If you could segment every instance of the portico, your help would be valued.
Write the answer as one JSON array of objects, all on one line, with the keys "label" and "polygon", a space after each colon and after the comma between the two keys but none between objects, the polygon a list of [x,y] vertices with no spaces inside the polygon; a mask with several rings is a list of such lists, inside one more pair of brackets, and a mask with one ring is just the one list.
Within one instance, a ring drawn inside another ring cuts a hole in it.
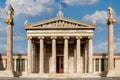
[{"label": "portico", "polygon": [[28,46],[28,73],[30,74],[34,73],[43,74],[73,74],[71,73],[77,74],[88,73],[92,73],[93,71],[92,61],[93,51],[93,42],[94,34],[95,24],[91,24],[82,22],[75,20],[63,17],[64,16],[60,14],[63,13],[59,11],[57,17],[47,20],[41,21],[36,23],[28,24],[25,25],[25,28],[27,32]]},{"label": "portico", "polygon": [[[92,59],[93,52],[89,50],[92,49],[92,36],[91,38],[87,37],[75,36],[57,36],[43,36],[41,37],[36,38],[34,37],[28,37],[28,55],[28,73],[33,73],[33,72],[37,73],[39,72],[40,74],[47,73],[54,73],[52,74],[59,73],[60,68],[61,69],[62,70],[64,74],[72,73],[76,73],[80,74],[81,73],[85,73],[85,71],[88,71],[88,73],[92,72],[92,65],[89,64],[93,63],[89,61],[93,60]],[[91,56],[90,57],[86,56],[88,57],[87,60],[89,65],[88,66],[86,66],[82,63],[84,63],[84,59],[86,60],[84,56],[85,56],[85,52],[84,52],[86,43],[90,44],[87,46],[86,47],[88,47],[87,52],[88,50],[87,54]],[[57,57],[60,56],[61,56],[61,59],[63,59],[61,67],[59,68],[56,67],[61,65],[59,64],[57,64]],[[84,65],[85,67],[87,67],[88,70],[83,70]],[[36,65],[39,64],[37,68],[37,66],[33,67],[34,65],[31,65],[34,63]],[[38,58],[38,60],[32,58]],[[35,47],[33,46],[34,44],[35,46]],[[35,50],[32,49],[36,48],[35,49]],[[35,55],[37,56],[32,56]],[[87,39],[87,43],[86,41]],[[34,71],[31,71],[32,70]]]}]

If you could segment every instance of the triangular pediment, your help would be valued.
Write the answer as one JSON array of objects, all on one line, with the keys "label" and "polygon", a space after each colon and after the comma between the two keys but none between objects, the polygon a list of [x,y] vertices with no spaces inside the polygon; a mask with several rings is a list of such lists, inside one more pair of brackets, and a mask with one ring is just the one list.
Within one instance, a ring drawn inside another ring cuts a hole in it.
[{"label": "triangular pediment", "polygon": [[62,17],[56,17],[54,18],[49,19],[45,20],[42,20],[42,21],[30,24],[26,24],[25,27],[25,29],[34,29],[47,28],[93,28],[93,29],[97,26],[95,24],[91,24],[84,22],[83,22],[76,20],[68,18]]}]

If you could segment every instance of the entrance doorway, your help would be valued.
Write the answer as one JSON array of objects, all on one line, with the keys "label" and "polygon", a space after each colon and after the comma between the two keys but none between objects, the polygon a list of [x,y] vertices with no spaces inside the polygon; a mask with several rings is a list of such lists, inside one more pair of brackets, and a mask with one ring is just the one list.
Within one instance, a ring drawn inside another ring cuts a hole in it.
[{"label": "entrance doorway", "polygon": [[63,56],[57,56],[57,60],[56,63],[57,61],[56,65],[57,69],[57,73],[63,73],[64,69],[63,68],[64,63],[63,62]]}]

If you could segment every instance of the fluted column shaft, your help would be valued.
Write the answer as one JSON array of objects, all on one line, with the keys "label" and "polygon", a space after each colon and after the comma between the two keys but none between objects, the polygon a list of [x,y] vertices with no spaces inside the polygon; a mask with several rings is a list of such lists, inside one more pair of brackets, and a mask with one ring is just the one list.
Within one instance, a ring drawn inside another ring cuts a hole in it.
[{"label": "fluted column shaft", "polygon": [[31,41],[32,37],[28,37],[28,73],[32,73],[32,39]]},{"label": "fluted column shaft", "polygon": [[93,72],[92,63],[93,51],[93,37],[89,37],[89,46],[88,44],[89,47],[88,52],[89,50],[89,54],[87,55],[89,55],[88,66],[88,72],[91,73]]},{"label": "fluted column shaft", "polygon": [[81,50],[81,38],[83,37],[76,37],[77,41],[77,48],[76,46],[77,50],[77,73],[80,73],[81,71],[81,66],[80,68],[81,63],[80,62]]},{"label": "fluted column shaft", "polygon": [[88,43],[86,41],[85,48],[85,73],[89,72],[88,71]]},{"label": "fluted column shaft", "polygon": [[64,39],[64,73],[66,73],[67,75],[68,71],[68,41],[69,37],[63,37]]},{"label": "fluted column shaft", "polygon": [[12,67],[13,67],[12,63],[12,59],[13,49],[13,36],[12,25],[8,25],[7,28],[7,70],[11,70],[12,72]]},{"label": "fluted column shaft", "polygon": [[16,59],[14,59],[14,71],[16,71],[16,65],[17,67],[16,63]]},{"label": "fluted column shaft", "polygon": [[56,73],[56,38],[58,37],[51,37],[52,41],[52,73]]},{"label": "fluted column shaft", "polygon": [[114,64],[113,66],[114,62],[114,28],[113,24],[110,24],[108,28],[108,70],[113,70],[114,68]]},{"label": "fluted column shaft", "polygon": [[94,65],[93,63],[94,67],[94,72],[96,72],[96,59],[93,59]]},{"label": "fluted column shaft", "polygon": [[28,65],[27,64],[28,62],[26,58],[25,60],[25,70],[26,74],[28,70]]},{"label": "fluted column shaft", "polygon": [[42,74],[44,73],[44,39],[43,41],[44,37],[38,37],[39,40],[40,38],[40,47],[39,45],[40,49],[40,51],[39,54],[40,52],[39,57],[39,73]]},{"label": "fluted column shaft", "polygon": [[99,72],[101,72],[101,59],[99,59]]}]

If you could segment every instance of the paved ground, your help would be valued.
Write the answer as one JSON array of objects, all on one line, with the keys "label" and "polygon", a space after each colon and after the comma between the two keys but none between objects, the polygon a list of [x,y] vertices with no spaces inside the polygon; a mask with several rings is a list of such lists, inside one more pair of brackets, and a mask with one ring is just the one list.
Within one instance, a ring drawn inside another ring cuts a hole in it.
[{"label": "paved ground", "polygon": [[42,78],[0,78],[0,80],[120,80],[120,76],[119,78],[108,78],[102,77],[104,78],[82,78],[70,79],[66,78],[68,79],[60,79],[56,78],[58,79],[52,78],[48,79]]}]

